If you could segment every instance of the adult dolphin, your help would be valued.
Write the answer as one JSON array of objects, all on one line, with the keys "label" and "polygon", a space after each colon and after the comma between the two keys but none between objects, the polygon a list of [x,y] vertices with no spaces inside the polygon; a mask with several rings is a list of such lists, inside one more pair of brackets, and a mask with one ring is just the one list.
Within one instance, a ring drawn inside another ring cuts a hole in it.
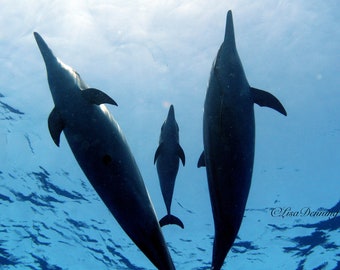
[{"label": "adult dolphin", "polygon": [[179,160],[180,158],[184,167],[185,163],[185,155],[183,150],[179,143],[179,130],[178,125],[175,118],[174,106],[171,104],[168,114],[167,118],[163,124],[161,128],[161,132],[159,141],[159,145],[155,153],[154,162],[156,165],[162,193],[165,203],[167,210],[167,215],[162,218],[159,222],[161,226],[172,224],[178,225],[182,228],[184,228],[182,221],[178,218],[170,213],[171,204],[174,190],[175,180],[178,172],[179,166]]},{"label": "adult dolphin", "polygon": [[240,227],[243,216],[250,187],[253,167],[255,135],[254,103],[272,108],[287,116],[284,106],[272,95],[264,91],[249,86],[236,48],[233,23],[232,12],[228,11],[226,23],[225,37],[212,66],[204,107],[203,124],[204,150],[198,162],[198,167],[206,166],[207,175],[210,197],[212,207],[215,233],[213,246],[212,269],[216,270],[221,268],[228,252],[232,246]]},{"label": "adult dolphin", "polygon": [[115,101],[99,90],[87,86],[78,73],[58,59],[38,33],[33,33],[46,65],[48,81],[55,106],[48,119],[48,124],[51,136],[58,147],[62,130],[79,165],[98,194],[126,233],[158,269],[175,269],[160,228],[153,206],[134,158],[119,126],[103,103],[116,105]]}]

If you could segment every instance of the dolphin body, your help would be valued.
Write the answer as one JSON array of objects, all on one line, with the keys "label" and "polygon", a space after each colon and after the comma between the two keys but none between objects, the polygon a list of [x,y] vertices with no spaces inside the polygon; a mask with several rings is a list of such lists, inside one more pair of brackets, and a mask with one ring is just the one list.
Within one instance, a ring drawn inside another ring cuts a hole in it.
[{"label": "dolphin body", "polygon": [[126,233],[158,269],[175,269],[160,228],[153,206],[134,158],[119,126],[103,103],[116,105],[115,101],[99,90],[87,86],[78,73],[55,57],[53,53],[39,34],[33,33],[46,65],[48,81],[55,106],[48,119],[48,124],[51,136],[58,147],[62,130],[77,161],[90,182],[108,208]]},{"label": "dolphin body", "polygon": [[185,163],[185,155],[183,150],[179,143],[179,130],[178,125],[175,118],[175,114],[173,105],[171,105],[168,114],[167,118],[163,124],[161,128],[161,132],[160,136],[159,145],[155,153],[154,162],[158,164],[156,164],[162,193],[165,203],[167,210],[167,215],[162,218],[159,222],[161,226],[172,224],[178,225],[182,228],[185,228],[181,220],[175,216],[170,214],[171,205],[174,189],[175,181],[177,174],[179,166],[179,160],[180,158],[184,167]]},{"label": "dolphin body", "polygon": [[272,95],[264,91],[249,86],[236,48],[233,23],[232,12],[228,11],[226,23],[225,37],[212,66],[209,83],[205,99],[203,121],[203,132],[204,150],[198,161],[198,167],[206,166],[207,177],[214,222],[215,233],[213,246],[212,269],[216,270],[221,268],[228,252],[232,246],[241,224],[250,188],[253,167],[255,135],[254,103],[272,108],[287,116],[284,106]]}]

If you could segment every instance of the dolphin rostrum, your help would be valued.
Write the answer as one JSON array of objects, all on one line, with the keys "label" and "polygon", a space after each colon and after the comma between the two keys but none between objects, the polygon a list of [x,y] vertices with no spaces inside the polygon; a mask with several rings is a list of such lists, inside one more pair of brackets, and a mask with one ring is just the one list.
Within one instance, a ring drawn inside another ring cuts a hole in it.
[{"label": "dolphin rostrum", "polygon": [[159,222],[161,226],[170,224],[174,224],[184,228],[184,226],[181,220],[175,216],[170,214],[171,205],[174,189],[175,181],[177,174],[179,166],[179,160],[180,158],[184,167],[185,163],[185,155],[183,150],[179,143],[179,130],[178,125],[175,118],[175,114],[173,105],[171,105],[168,114],[167,118],[163,124],[161,128],[161,132],[159,141],[159,145],[155,153],[154,162],[158,164],[156,164],[162,193],[165,203],[167,210],[167,215],[162,218]]},{"label": "dolphin rostrum", "polygon": [[228,11],[226,23],[225,36],[212,67],[204,105],[203,126],[204,150],[198,162],[198,167],[206,166],[207,177],[214,222],[215,233],[213,246],[212,269],[216,270],[221,268],[228,252],[232,246],[241,224],[250,188],[253,168],[255,135],[254,103],[272,108],[287,116],[286,112],[279,100],[269,93],[249,86],[236,48],[233,23],[232,12]]},{"label": "dolphin rostrum", "polygon": [[33,33],[46,65],[48,81],[55,106],[48,119],[48,127],[54,141],[59,147],[60,135],[63,131],[70,147],[78,163],[92,185],[120,225],[127,234],[158,269],[175,269],[159,225],[153,206],[134,158],[119,126],[103,103],[116,105],[115,101],[99,90],[87,86],[78,73],[58,59],[38,33]]}]

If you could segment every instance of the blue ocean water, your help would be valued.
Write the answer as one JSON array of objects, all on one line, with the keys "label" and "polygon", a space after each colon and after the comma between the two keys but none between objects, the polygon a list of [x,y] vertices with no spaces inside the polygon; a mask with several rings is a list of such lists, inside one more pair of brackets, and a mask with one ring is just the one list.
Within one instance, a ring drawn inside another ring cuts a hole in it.
[{"label": "blue ocean water", "polygon": [[339,175],[340,115],[339,72],[340,26],[338,1],[263,1],[252,3],[245,1],[92,1],[1,1],[0,34],[0,269],[153,269],[155,268],[125,234],[95,192],[76,162],[63,134],[59,148],[53,143],[47,127],[47,118],[54,105],[49,91],[44,64],[33,36],[35,30],[42,35],[58,57],[78,71],[89,85],[104,91],[118,103],[118,107],[108,106],[124,133],[137,162],[159,218],[166,213],[153,160],[158,144],[160,129],[170,105],[174,103],[179,130],[180,142],[186,156],[186,165],[179,168],[171,212],[182,219],[186,229],[167,225],[162,230],[177,269],[210,269],[214,231],[205,170],[196,168],[197,161],[203,149],[202,126],[203,106],[211,66],[224,35],[226,13],[230,8],[233,12],[237,48],[250,85],[270,92],[280,99],[289,114],[285,118],[269,109],[255,106],[256,135],[254,172],[248,202],[240,231],[232,249],[227,256],[223,269],[321,269],[334,270],[340,268],[340,216]]}]

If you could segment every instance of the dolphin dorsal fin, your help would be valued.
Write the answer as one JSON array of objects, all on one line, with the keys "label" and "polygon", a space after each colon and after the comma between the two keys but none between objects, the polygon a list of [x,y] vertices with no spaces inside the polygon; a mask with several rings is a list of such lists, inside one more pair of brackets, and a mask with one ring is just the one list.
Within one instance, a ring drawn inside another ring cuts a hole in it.
[{"label": "dolphin dorsal fin", "polygon": [[52,138],[56,145],[59,147],[60,141],[60,135],[65,126],[64,122],[61,117],[60,113],[54,108],[50,114],[48,118],[48,127]]},{"label": "dolphin dorsal fin", "polygon": [[182,162],[183,166],[185,166],[185,155],[183,150],[181,146],[178,144],[178,155]]},{"label": "dolphin dorsal fin", "polygon": [[258,104],[260,106],[264,106],[269,107],[277,111],[286,116],[287,116],[287,113],[285,109],[278,99],[273,95],[263,90],[258,89],[251,87],[250,86],[250,90],[252,94],[254,103]]},{"label": "dolphin dorsal fin", "polygon": [[115,105],[117,106],[117,103],[109,96],[105,93],[100,90],[93,88],[88,88],[81,91],[81,93],[82,97],[86,99],[89,103],[93,104],[100,105],[105,103]]}]

